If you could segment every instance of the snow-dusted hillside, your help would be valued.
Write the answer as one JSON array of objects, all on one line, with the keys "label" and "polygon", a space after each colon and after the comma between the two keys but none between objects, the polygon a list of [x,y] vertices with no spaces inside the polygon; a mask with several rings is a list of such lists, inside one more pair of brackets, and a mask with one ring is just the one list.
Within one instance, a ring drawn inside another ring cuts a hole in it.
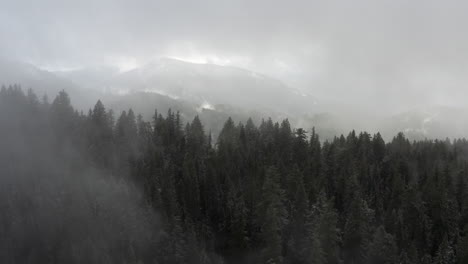
[{"label": "snow-dusted hillside", "polygon": [[427,138],[468,137],[468,109],[437,106],[431,106],[409,110],[396,115],[390,116],[382,113],[357,110],[355,105],[333,104],[322,101],[318,105],[314,97],[300,92],[273,78],[243,69],[232,67],[209,64],[197,64],[166,58],[162,58],[130,71],[122,72],[118,68],[106,67],[85,68],[71,71],[51,72],[27,63],[0,59],[0,84],[19,84],[25,89],[32,87],[40,97],[46,92],[51,102],[59,90],[65,89],[69,93],[74,105],[79,109],[85,110],[93,106],[97,99],[103,100],[105,104],[118,112],[132,107],[135,111],[143,114],[146,118],[150,118],[155,108],[163,112],[170,108],[181,111],[182,116],[189,120],[198,114],[204,119],[208,130],[217,131],[228,116],[234,116],[239,121],[245,121],[250,115],[259,121],[263,117],[272,117],[277,120],[288,117],[292,124],[307,129],[314,127],[323,134],[323,138],[331,138],[337,134],[346,133],[353,129],[358,131],[365,130],[372,133],[380,131],[388,140],[401,130],[410,138],[415,139]]},{"label": "snow-dusted hillside", "polygon": [[162,58],[136,69],[118,74],[109,80],[105,85],[112,92],[122,94],[138,91],[155,92],[174,98],[196,103],[207,108],[211,108],[215,105],[222,104],[251,109],[271,110],[293,114],[313,109],[315,99],[289,87],[280,81],[257,73],[238,68],[208,64],[195,64],[167,58]]}]

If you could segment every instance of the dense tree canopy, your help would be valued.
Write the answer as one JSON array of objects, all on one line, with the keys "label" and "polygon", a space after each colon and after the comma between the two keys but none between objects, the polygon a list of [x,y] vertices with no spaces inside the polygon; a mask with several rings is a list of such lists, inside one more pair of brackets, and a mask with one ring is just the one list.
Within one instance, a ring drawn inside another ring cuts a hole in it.
[{"label": "dense tree canopy", "polygon": [[152,121],[145,121],[130,109],[115,116],[100,100],[87,114],[75,112],[65,91],[60,92],[52,102],[38,100],[33,91],[24,92],[17,86],[11,86],[0,91],[0,259],[2,263],[327,263],[468,263],[468,143],[465,139],[409,141],[401,132],[386,144],[379,134],[358,133],[354,131],[323,143],[314,130],[292,129],[287,119],[277,124],[268,118],[256,126],[250,119],[245,123],[237,123],[229,117],[217,139],[213,141],[198,117],[185,124],[177,112],[170,111],[165,115],[156,112]]}]

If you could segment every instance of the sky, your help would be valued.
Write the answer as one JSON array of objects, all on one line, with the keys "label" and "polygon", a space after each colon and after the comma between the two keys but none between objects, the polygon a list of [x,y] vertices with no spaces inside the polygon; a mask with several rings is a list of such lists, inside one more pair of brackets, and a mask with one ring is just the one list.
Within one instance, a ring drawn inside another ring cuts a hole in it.
[{"label": "sky", "polygon": [[159,57],[171,57],[198,63],[211,63],[241,67],[269,75],[319,98],[366,107],[393,110],[432,104],[463,107],[468,96],[468,28],[467,1],[405,0],[380,0],[326,1],[226,0],[170,1],[148,0],[70,0],[12,1],[0,0],[0,56],[23,60],[48,69],[71,69],[105,64],[118,66],[123,70],[131,69]]}]

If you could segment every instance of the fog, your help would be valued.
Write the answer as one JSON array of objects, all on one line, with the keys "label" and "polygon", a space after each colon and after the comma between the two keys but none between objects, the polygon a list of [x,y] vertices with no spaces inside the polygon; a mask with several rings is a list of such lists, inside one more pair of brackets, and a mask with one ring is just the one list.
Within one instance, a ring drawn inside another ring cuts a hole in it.
[{"label": "fog", "polygon": [[0,263],[286,263],[464,263],[468,262],[468,186],[467,182],[468,138],[468,68],[467,1],[441,1],[365,0],[347,1],[211,0],[189,1],[132,0],[28,1],[0,0],[0,241]]},{"label": "fog", "polygon": [[[121,261],[128,263],[134,261],[154,258],[150,251],[159,238],[161,228],[158,214],[147,207],[140,191],[134,184],[123,178],[112,177],[112,173],[90,165],[89,156],[84,154],[76,141],[70,139],[80,133],[71,134],[69,130],[74,122],[68,115],[74,110],[66,110],[67,114],[59,111],[72,107],[64,104],[59,106],[59,100],[54,100],[53,107],[49,109],[47,105],[41,105],[33,93],[29,92],[28,99],[18,90],[7,90],[3,89],[0,96],[0,120],[1,124],[0,137],[0,207],[2,208],[0,216],[0,260],[5,263],[114,263]],[[59,133],[68,130],[66,134]]]},{"label": "fog", "polygon": [[104,64],[129,69],[161,56],[179,58],[187,61],[235,66],[266,74],[324,100],[393,113],[404,111],[416,106],[435,105],[464,106],[464,99],[468,94],[467,85],[468,37],[463,33],[468,21],[465,12],[467,3],[462,1],[291,1],[88,1],[70,2],[48,0],[44,1],[3,1],[0,13],[1,55],[29,62],[46,69],[73,69]]}]

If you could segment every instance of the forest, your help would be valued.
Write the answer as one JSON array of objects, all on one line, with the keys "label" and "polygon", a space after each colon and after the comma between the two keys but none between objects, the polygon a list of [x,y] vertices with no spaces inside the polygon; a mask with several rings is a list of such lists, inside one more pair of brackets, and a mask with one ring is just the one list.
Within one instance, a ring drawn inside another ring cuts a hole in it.
[{"label": "forest", "polygon": [[0,88],[0,263],[199,263],[372,264],[376,263],[429,264],[468,263],[468,140],[460,139],[409,141],[402,132],[386,143],[381,135],[354,131],[327,141],[322,141],[311,125],[307,128],[292,128],[287,119],[278,123],[266,118],[258,125],[250,119],[242,122],[228,118],[216,139],[211,136],[198,117],[187,121],[177,111],[155,112],[152,120],[145,120],[131,109],[116,114],[99,101],[86,113],[75,110],[67,93],[63,90],[53,99],[37,96],[32,89],[25,91],[17,85]]}]

